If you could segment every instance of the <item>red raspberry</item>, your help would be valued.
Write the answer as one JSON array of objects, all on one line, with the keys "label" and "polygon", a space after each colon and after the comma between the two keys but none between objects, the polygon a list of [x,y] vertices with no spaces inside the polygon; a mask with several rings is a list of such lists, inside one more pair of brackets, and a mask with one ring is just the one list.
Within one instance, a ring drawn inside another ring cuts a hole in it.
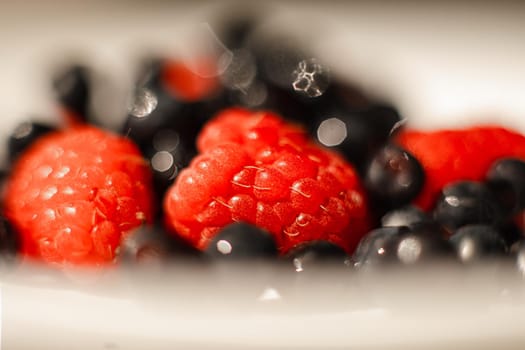
[{"label": "red raspberry", "polygon": [[280,251],[284,254],[297,244],[307,241],[322,239],[330,241],[340,246],[350,253],[370,227],[366,199],[358,177],[354,169],[337,154],[319,147],[308,141],[303,130],[293,125],[287,124],[278,116],[267,112],[252,112],[241,109],[230,109],[223,112],[205,126],[198,139],[198,147],[201,152],[181,174],[168,192],[164,204],[168,225],[197,248],[205,249],[209,241],[222,227],[235,221],[244,221],[264,228],[273,234]]},{"label": "red raspberry", "polygon": [[196,71],[204,73],[200,75],[190,69],[187,65],[182,62],[174,60],[169,60],[164,63],[162,70],[162,80],[164,85],[171,94],[178,97],[187,102],[191,102],[209,98],[218,91],[220,87],[219,80],[215,72],[217,68],[212,59],[195,59],[193,62]]},{"label": "red raspberry", "polygon": [[5,201],[5,214],[20,233],[22,254],[57,265],[74,264],[99,265],[112,262],[122,239],[131,229],[152,218],[151,178],[149,167],[134,144],[128,140],[92,127],[85,126],[48,134],[40,138],[23,153],[14,167],[8,182]]},{"label": "red raspberry", "polygon": [[491,126],[482,126],[459,130],[447,130],[427,132],[408,130],[400,132],[397,136],[397,142],[418,159],[424,169],[426,178],[423,190],[414,202],[424,210],[431,210],[442,188],[448,184],[460,180],[470,180],[479,181],[484,179],[488,170],[493,162],[503,157],[516,157],[525,160],[525,137],[519,133],[499,127]]}]

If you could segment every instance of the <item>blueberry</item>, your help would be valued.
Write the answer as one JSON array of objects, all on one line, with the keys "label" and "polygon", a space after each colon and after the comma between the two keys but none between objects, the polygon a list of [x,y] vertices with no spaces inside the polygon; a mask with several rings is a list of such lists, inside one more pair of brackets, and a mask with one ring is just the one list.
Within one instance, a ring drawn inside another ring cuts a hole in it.
[{"label": "blueberry", "polygon": [[512,158],[505,158],[499,160],[492,165],[487,174],[487,179],[489,183],[495,184],[499,184],[500,188],[506,185],[511,189],[505,192],[508,198],[510,193],[514,194],[515,201],[511,211],[515,212],[525,208],[525,162],[521,160]]},{"label": "blueberry", "polygon": [[328,90],[332,82],[332,78],[329,67],[306,48],[299,46],[294,38],[279,36],[269,35],[267,33],[251,39],[246,49],[250,50],[255,58],[257,64],[258,78],[273,87],[276,87],[288,92],[293,96],[304,102],[315,101],[319,100]]},{"label": "blueberry", "polygon": [[450,230],[453,230],[465,225],[472,224],[499,224],[503,218],[504,211],[501,205],[497,200],[496,196],[482,182],[468,181],[459,181],[444,187],[433,212],[434,218]]},{"label": "blueberry", "polygon": [[136,142],[141,148],[150,147],[154,136],[158,131],[169,126],[174,126],[176,131],[180,134],[180,132],[185,130],[179,125],[184,123],[183,119],[186,112],[184,104],[180,101],[172,97],[168,92],[164,90],[155,78],[146,85],[137,86],[129,109],[129,113],[121,132]]},{"label": "blueberry", "polygon": [[342,248],[328,241],[319,240],[317,241],[312,241],[299,245],[287,254],[287,258],[291,260],[294,267],[295,271],[300,272],[307,271],[312,268],[327,265],[339,267],[350,266],[350,258]]},{"label": "blueberry", "polygon": [[278,253],[275,242],[272,235],[266,231],[253,225],[241,222],[237,222],[224,227],[217,235],[213,237],[205,251],[205,255],[213,259],[232,260],[262,258],[276,258]]},{"label": "blueberry", "polygon": [[515,263],[517,268],[521,275],[525,276],[525,239],[521,239],[519,243],[516,244]]},{"label": "blueberry", "polygon": [[316,58],[309,58],[308,59],[304,59],[298,62],[292,73],[292,87],[295,92],[306,97],[313,98],[319,97],[323,95],[327,89],[330,83],[330,78],[329,71],[326,66],[322,65]]},{"label": "blueberry", "polygon": [[19,237],[16,231],[10,224],[4,216],[0,216],[0,266],[11,264],[15,261],[17,252],[19,248]]},{"label": "blueberry", "polygon": [[9,160],[12,162],[29,146],[37,139],[43,135],[47,133],[51,132],[56,129],[52,126],[37,122],[27,121],[29,122],[24,122],[18,125],[10,136],[8,142],[8,150]]},{"label": "blueberry", "polygon": [[387,264],[396,262],[396,244],[401,234],[409,231],[408,227],[383,227],[371,231],[365,236],[361,240],[356,250],[353,255],[354,266],[359,267],[379,265]]},{"label": "blueberry", "polygon": [[218,29],[215,32],[219,41],[228,49],[231,50],[247,47],[251,38],[259,23],[260,15],[246,10],[245,12],[236,14],[235,16],[228,15],[223,18],[215,25],[213,27]]},{"label": "blueberry", "polygon": [[232,51],[232,60],[226,70],[220,77],[223,86],[230,90],[238,91],[241,93],[246,93],[250,88],[254,82],[257,74],[257,69],[256,60],[251,51],[241,48]]},{"label": "blueberry", "polygon": [[387,103],[374,103],[365,109],[364,113],[373,130],[375,130],[375,137],[380,141],[387,139],[391,134],[399,130],[400,126],[402,126],[404,121],[399,112],[395,107]]},{"label": "blueberry", "polygon": [[419,223],[411,225],[409,231],[401,233],[397,241],[395,246],[397,261],[405,265],[409,265],[433,262],[439,259],[448,258],[452,256],[453,249],[449,242],[445,239],[446,231],[440,225],[433,223]]},{"label": "blueberry", "polygon": [[272,109],[279,112],[284,116],[289,115],[291,111],[298,111],[292,108],[298,107],[300,111],[300,106],[296,106],[292,105],[288,107],[289,111],[284,108],[284,113],[282,108],[273,108],[270,106],[281,105],[277,102],[275,102],[276,97],[273,90],[264,82],[256,78],[252,80],[249,86],[243,89],[227,90],[225,95],[226,105],[230,105],[240,106],[248,108],[259,108]]},{"label": "blueberry", "polygon": [[287,89],[291,89],[294,81],[293,73],[298,67],[300,62],[312,56],[308,54],[295,43],[293,38],[283,37],[279,37],[267,34],[264,38],[252,38],[249,48],[253,51],[257,59],[260,77],[272,84]]},{"label": "blueberry", "polygon": [[180,141],[188,151],[195,153],[195,138],[205,119],[209,117],[211,112],[206,110],[200,101],[186,101],[176,96],[165,86],[164,79],[166,60],[152,59],[151,62],[146,63],[138,80],[135,91],[130,104],[129,113],[122,128],[122,132],[136,142],[143,151],[151,147],[155,134],[163,129],[169,129],[174,131],[180,136]]},{"label": "blueberry", "polygon": [[417,265],[433,261],[450,256],[452,251],[451,246],[445,238],[445,232],[440,225],[433,223],[419,222],[409,226],[391,227],[385,227],[373,230],[362,239],[353,257],[355,267],[383,265]]},{"label": "blueberry", "polygon": [[400,147],[392,144],[387,144],[379,150],[371,160],[366,170],[365,175],[364,183],[373,200],[383,206],[391,208],[402,206],[409,203],[419,193],[423,186],[425,177],[423,169],[417,160],[410,154]]},{"label": "blueberry", "polygon": [[90,97],[90,82],[89,78],[90,72],[87,67],[80,65],[71,65],[60,71],[53,77],[52,83],[53,89],[60,104],[68,110],[72,112],[77,116],[84,119],[88,116],[89,103]]},{"label": "blueberry", "polygon": [[465,263],[469,263],[490,257],[495,257],[504,255],[509,250],[502,236],[498,230],[491,226],[487,225],[467,225],[461,227],[449,238],[454,247],[459,260]]},{"label": "blueberry", "polygon": [[159,203],[161,203],[165,193],[171,185],[182,169],[188,165],[191,156],[182,143],[179,134],[175,131],[171,129],[161,129],[153,135],[150,146],[143,151],[145,158],[149,161],[151,170],[153,175],[155,193]]},{"label": "blueberry", "polygon": [[332,103],[327,106],[323,106],[323,110],[318,112],[316,125],[312,133],[314,138],[326,147],[332,148],[342,153],[348,161],[355,165],[357,169],[360,173],[364,173],[369,160],[388,140],[392,131],[400,122],[401,118],[395,109],[383,105],[371,106],[364,109],[352,109],[337,103]]},{"label": "blueberry", "polygon": [[511,221],[507,221],[502,224],[497,226],[497,230],[500,234],[506,244],[507,247],[510,247],[520,240],[523,235],[522,231],[517,224]]},{"label": "blueberry", "polygon": [[389,211],[381,218],[381,225],[384,227],[389,227],[410,226],[416,223],[423,222],[431,222],[432,220],[428,214],[424,212],[420,209],[412,205],[408,205],[403,207]]},{"label": "blueberry", "polygon": [[200,254],[198,251],[176,237],[172,234],[166,232],[163,228],[156,226],[151,226],[143,225],[130,233],[123,241],[120,247],[119,260],[125,263],[129,263],[133,264],[138,263],[142,264],[149,263],[158,263],[167,262],[175,258],[197,258]]}]

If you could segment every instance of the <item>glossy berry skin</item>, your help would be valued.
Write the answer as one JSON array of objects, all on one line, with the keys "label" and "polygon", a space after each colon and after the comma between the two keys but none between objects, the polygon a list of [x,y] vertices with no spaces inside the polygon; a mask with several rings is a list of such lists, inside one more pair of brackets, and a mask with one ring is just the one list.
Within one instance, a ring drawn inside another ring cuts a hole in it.
[{"label": "glossy berry skin", "polygon": [[151,221],[153,216],[151,178],[149,168],[135,145],[127,139],[92,127],[84,126],[65,131],[50,133],[40,138],[24,152],[14,166],[6,185],[5,214],[21,237],[21,252],[24,256],[40,260],[50,264],[63,266],[71,264],[90,265],[104,265],[112,262],[117,254],[121,240],[129,231],[145,222]]},{"label": "glossy berry skin", "polygon": [[443,187],[451,183],[462,180],[479,181],[484,180],[487,172],[495,161],[502,158],[509,157],[525,159],[525,136],[511,130],[494,126],[480,126],[465,129],[430,131],[401,130],[396,136],[396,142],[413,155],[422,165],[426,178],[424,188],[415,200],[416,204],[426,211],[431,210],[434,206]]},{"label": "glossy berry skin", "polygon": [[302,129],[294,125],[285,123],[278,115],[262,111],[254,112],[242,109],[230,109],[222,112],[205,126],[198,139],[198,146],[202,153],[193,160],[189,167],[183,170],[165,197],[164,205],[168,225],[197,248],[204,249],[221,228],[235,221],[244,221],[266,229],[274,235],[280,253],[285,254],[296,245],[307,241],[323,239],[339,245],[348,252],[352,251],[361,237],[369,228],[367,201],[358,177],[353,168],[338,155],[323,149],[310,142]]},{"label": "glossy berry skin", "polygon": [[275,259],[278,253],[274,238],[270,233],[265,230],[250,224],[242,222],[236,222],[224,227],[212,238],[204,252],[205,256],[212,259],[219,259],[224,261],[228,260],[251,259]]},{"label": "glossy berry skin", "polygon": [[415,198],[422,188],[424,183],[424,173],[422,168],[418,161],[411,155],[400,147],[389,144],[383,147],[374,155],[366,169],[364,182],[365,186],[377,205],[389,208],[399,207],[409,203],[413,199]]},{"label": "glossy berry skin", "polygon": [[372,266],[380,266],[396,264],[405,265],[417,265],[434,261],[438,259],[450,257],[452,252],[452,248],[445,238],[446,233],[439,225],[432,223],[425,223],[421,222],[413,224],[409,227],[405,226],[395,227],[385,227],[373,230],[362,240],[354,256],[354,265],[357,267]]},{"label": "glossy berry skin", "polygon": [[13,132],[10,136],[8,140],[8,150],[9,160],[12,162],[30,145],[36,140],[43,135],[56,130],[53,126],[48,125],[38,122],[23,122],[17,126]]},{"label": "glossy berry skin", "polygon": [[351,265],[350,257],[342,248],[328,241],[311,241],[297,246],[287,255],[287,259],[290,259],[296,272],[308,271],[313,268],[327,266],[346,267]]},{"label": "glossy berry skin", "polygon": [[525,162],[522,160],[514,158],[505,158],[499,160],[492,164],[487,174],[487,181],[494,186],[500,185],[500,188],[505,185],[509,186],[507,192],[511,192],[514,196],[514,204],[511,209],[513,213],[525,208]]},{"label": "glossy berry skin", "polygon": [[90,99],[91,94],[89,77],[90,73],[87,67],[80,65],[71,65],[56,74],[53,78],[52,85],[57,99],[61,106],[66,117],[71,121],[85,121],[88,116]]},{"label": "glossy berry skin", "polygon": [[525,239],[521,239],[516,245],[516,251],[514,256],[513,256],[515,260],[515,265],[518,272],[523,276],[525,276]]},{"label": "glossy berry skin", "polygon": [[396,245],[396,255],[398,261],[405,265],[411,265],[425,263],[434,262],[440,259],[447,259],[452,257],[453,252],[452,247],[446,239],[447,233],[440,225],[433,223],[417,223],[410,226],[410,231],[400,235]]},{"label": "glossy berry skin", "polygon": [[502,207],[498,202],[494,194],[482,182],[468,181],[461,181],[445,186],[433,212],[435,219],[449,229],[453,230],[468,224],[497,224],[501,223],[504,216],[504,211]]},{"label": "glossy berry skin", "polygon": [[118,259],[120,262],[132,264],[143,264],[168,262],[178,258],[196,258],[200,256],[200,252],[190,247],[166,232],[163,228],[152,225],[141,225],[125,237],[120,247],[120,251]]},{"label": "glossy berry skin", "polygon": [[432,218],[426,213],[417,207],[410,205],[395,209],[394,209],[384,214],[381,219],[381,223],[382,227],[389,227],[410,226],[422,222],[432,222]]},{"label": "glossy berry skin", "polygon": [[353,256],[354,266],[358,268],[369,266],[376,266],[397,263],[396,250],[396,245],[401,234],[409,232],[409,228],[404,226],[396,227],[391,227],[385,227],[372,230],[367,235],[362,238]]},{"label": "glossy berry skin", "polygon": [[499,231],[493,227],[488,225],[467,225],[461,227],[449,238],[454,247],[458,258],[462,263],[471,263],[477,261],[481,261],[489,257],[494,257],[503,256],[508,250],[506,243]]}]

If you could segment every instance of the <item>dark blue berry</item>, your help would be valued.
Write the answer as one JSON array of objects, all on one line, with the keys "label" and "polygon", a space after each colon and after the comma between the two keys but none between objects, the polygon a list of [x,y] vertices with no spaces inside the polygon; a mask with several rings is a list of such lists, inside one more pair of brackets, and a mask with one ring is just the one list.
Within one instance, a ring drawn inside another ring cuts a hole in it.
[{"label": "dark blue berry", "polygon": [[366,187],[372,198],[376,203],[388,208],[393,208],[402,206],[408,203],[417,196],[423,186],[425,177],[423,169],[417,160],[410,154],[400,147],[392,144],[387,144],[378,151],[371,160],[366,170],[364,181]]},{"label": "dark blue berry", "polygon": [[155,193],[160,203],[169,186],[171,186],[181,170],[186,167],[190,160],[190,154],[182,143],[179,134],[175,131],[171,129],[161,129],[153,135],[150,146],[143,150],[145,158],[149,161],[151,170],[153,175]]},{"label": "dark blue berry", "polygon": [[511,221],[507,221],[502,224],[497,226],[498,231],[505,242],[507,247],[510,247],[521,239],[523,235],[523,233],[520,228],[516,224]]},{"label": "dark blue berry", "polygon": [[[519,159],[505,158],[494,163],[489,170],[487,174],[487,178],[488,182],[501,188],[504,190],[497,193],[504,193],[506,198],[511,198],[505,202],[515,204],[511,207],[512,213],[525,208],[525,162]],[[507,185],[508,190],[505,190],[505,185]]]},{"label": "dark blue berry", "polygon": [[29,146],[37,139],[43,135],[56,130],[53,126],[47,125],[39,122],[35,122],[27,121],[29,122],[24,122],[18,125],[10,136],[8,142],[8,150],[9,160],[12,162]]},{"label": "dark blue berry", "polygon": [[389,227],[410,226],[417,223],[422,222],[431,222],[432,218],[428,214],[424,212],[420,209],[412,205],[408,205],[397,209],[392,210],[386,213],[381,219],[381,225],[384,227]]},{"label": "dark blue berry", "polygon": [[454,247],[459,260],[465,263],[469,263],[490,257],[502,256],[509,250],[500,232],[492,226],[486,225],[467,225],[462,227],[461,227],[449,238]]},{"label": "dark blue berry", "polygon": [[396,256],[396,244],[401,234],[409,231],[408,227],[384,227],[382,228],[374,229],[362,238],[353,256],[354,266],[359,267],[389,264],[395,263],[397,259]]},{"label": "dark blue berry", "polygon": [[155,59],[146,63],[139,78],[130,106],[128,115],[121,131],[137,143],[143,151],[151,148],[154,137],[160,130],[167,129],[177,133],[179,140],[191,157],[196,153],[195,139],[203,124],[223,106],[223,101],[208,95],[201,100],[195,101],[187,101],[173,94],[166,84],[164,76],[166,71],[166,61],[161,59]]},{"label": "dark blue berry", "polygon": [[87,67],[80,65],[71,65],[58,72],[53,78],[52,85],[57,99],[63,107],[72,112],[78,117],[85,119],[88,115],[90,95],[90,79],[89,81],[90,72]]},{"label": "dark blue berry", "polygon": [[371,106],[365,109],[352,109],[336,103],[331,103],[318,113],[316,125],[312,133],[314,138],[326,147],[332,148],[340,152],[353,164],[354,164],[359,172],[364,173],[370,158],[386,143],[390,136],[392,131],[398,126],[401,119],[398,113],[392,108],[381,105],[375,106]]},{"label": "dark blue berry", "polygon": [[232,51],[232,60],[224,72],[220,77],[222,85],[229,90],[237,91],[240,93],[246,94],[249,89],[253,87],[257,74],[257,69],[256,60],[251,51],[241,48]]},{"label": "dark blue berry", "polygon": [[217,18],[210,25],[213,32],[216,36],[218,41],[227,49],[231,50],[249,47],[255,32],[259,26],[261,17],[261,11],[265,10],[259,7],[255,10],[251,9],[242,9],[234,14],[231,13],[231,9],[229,7],[226,13],[219,14]]},{"label": "dark blue berry", "polygon": [[362,239],[353,257],[355,266],[358,267],[382,265],[412,265],[430,262],[451,256],[452,250],[451,246],[445,238],[445,231],[437,224],[420,222],[411,225],[410,227],[403,226],[399,227],[385,227],[373,230]]},{"label": "dark blue berry", "polygon": [[162,227],[143,225],[130,233],[123,241],[120,247],[119,260],[124,263],[151,263],[168,262],[175,258],[196,258],[200,256],[200,252],[190,246],[173,235],[168,233]]},{"label": "dark blue berry", "polygon": [[19,237],[16,231],[10,224],[4,216],[0,216],[0,267],[6,265],[10,264],[14,262],[19,248]]},{"label": "dark blue berry", "polygon": [[342,248],[330,242],[321,240],[317,241],[313,241],[307,242],[296,247],[286,256],[292,263],[295,271],[300,272],[307,271],[310,269],[326,265],[340,267],[351,266],[350,258]]},{"label": "dark blue berry", "polygon": [[472,181],[460,181],[444,187],[440,197],[437,202],[433,213],[435,219],[450,230],[454,230],[462,226],[470,224],[499,224],[504,216],[504,211],[496,196],[483,183]]},{"label": "dark blue berry", "polygon": [[516,267],[519,272],[522,276],[525,276],[525,239],[522,238],[515,246],[515,261]]},{"label": "dark blue berry", "polygon": [[229,225],[223,228],[217,235],[213,237],[205,251],[205,255],[213,259],[231,260],[244,259],[267,258],[276,258],[278,253],[275,242],[272,235],[266,231],[253,225],[241,222],[237,222]]},{"label": "dark blue berry", "polygon": [[[130,106],[128,115],[122,130],[123,133],[134,141],[143,149],[151,147],[152,141],[155,134],[160,130],[170,127],[179,134],[185,131],[184,123],[186,118],[186,109],[184,103],[172,96],[163,87],[159,79],[157,70],[161,69],[154,64],[149,71],[144,74],[149,74],[148,78],[143,78],[147,82],[143,85],[138,85],[132,99]],[[194,136],[194,124],[191,119],[187,119],[188,127],[191,131],[190,137]]]},{"label": "dark blue berry", "polygon": [[405,265],[409,265],[432,262],[440,259],[453,257],[453,250],[451,245],[446,239],[446,231],[439,225],[435,223],[417,223],[410,226],[410,230],[401,234],[396,243],[396,253],[397,261]]},{"label": "dark blue berry", "polygon": [[265,37],[258,37],[252,38],[249,47],[257,58],[259,70],[259,76],[265,81],[285,89],[291,89],[294,81],[293,72],[297,69],[300,62],[311,56],[301,49],[298,46],[293,38],[271,35],[266,34]]}]

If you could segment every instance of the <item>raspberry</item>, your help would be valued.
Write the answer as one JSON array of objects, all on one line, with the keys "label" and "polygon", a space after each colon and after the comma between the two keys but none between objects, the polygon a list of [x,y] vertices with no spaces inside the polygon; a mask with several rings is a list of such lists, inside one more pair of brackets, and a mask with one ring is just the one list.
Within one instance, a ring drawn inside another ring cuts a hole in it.
[{"label": "raspberry", "polygon": [[212,59],[194,59],[195,71],[204,73],[200,75],[190,69],[187,65],[182,62],[173,60],[166,61],[162,69],[162,78],[166,87],[173,95],[178,97],[184,101],[196,101],[208,98],[219,90],[220,86],[215,71],[217,69]]},{"label": "raspberry", "polygon": [[414,202],[424,210],[430,210],[435,204],[441,190],[446,185],[461,180],[482,181],[492,164],[499,159],[505,157],[514,157],[525,160],[525,137],[519,133],[499,127],[491,126],[481,126],[460,130],[446,130],[427,132],[408,130],[400,132],[397,136],[397,142],[418,159],[424,170],[426,177],[424,187]]},{"label": "raspberry", "polygon": [[198,147],[201,152],[179,176],[165,198],[164,205],[168,226],[202,251],[222,227],[236,221],[243,221],[266,229],[274,235],[280,253],[284,254],[299,243],[317,240],[326,240],[338,245],[350,253],[369,228],[367,201],[355,170],[337,154],[321,148],[307,140],[305,132],[297,126],[285,123],[279,116],[266,112],[252,112],[242,109],[229,109],[222,112],[205,126],[197,141]]},{"label": "raspberry", "polygon": [[151,176],[147,163],[143,159],[135,145],[128,140],[92,127],[83,126],[65,131],[52,132],[36,140],[20,157],[15,165],[8,181],[5,200],[5,214],[20,234],[22,254],[56,265],[74,264],[89,265],[101,265],[113,262],[122,238],[133,228],[152,219]]}]

